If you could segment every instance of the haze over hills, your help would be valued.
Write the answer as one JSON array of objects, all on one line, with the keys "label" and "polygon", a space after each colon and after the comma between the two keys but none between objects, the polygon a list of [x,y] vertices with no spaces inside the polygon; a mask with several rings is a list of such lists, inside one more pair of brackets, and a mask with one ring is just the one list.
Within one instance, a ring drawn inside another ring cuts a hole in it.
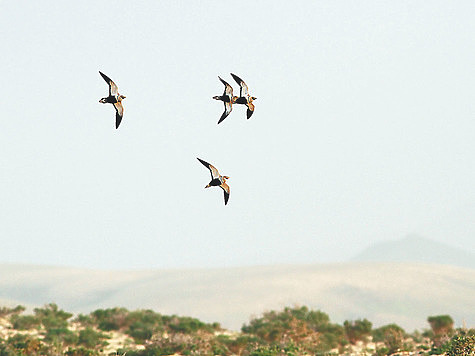
[{"label": "haze over hills", "polygon": [[444,264],[470,268],[475,268],[475,253],[465,250],[457,248],[429,239],[416,235],[409,235],[402,239],[382,242],[372,245],[354,257],[352,261],[369,262],[414,262],[427,263]]},{"label": "haze over hills", "polygon": [[196,317],[208,322],[218,321],[226,328],[237,330],[253,316],[272,309],[277,310],[285,306],[302,305],[328,313],[333,321],[342,322],[346,319],[368,318],[376,326],[395,322],[410,331],[428,327],[426,320],[428,315],[450,314],[460,326],[464,320],[468,326],[475,326],[475,270],[451,266],[408,263],[353,263],[339,264],[262,266],[220,269],[210,269],[130,271],[104,271],[70,268],[18,265],[0,265],[0,298],[26,305],[41,305],[52,302],[57,303],[59,307],[72,312],[90,312],[99,308],[124,307],[131,309],[151,309],[164,314],[175,314]]}]

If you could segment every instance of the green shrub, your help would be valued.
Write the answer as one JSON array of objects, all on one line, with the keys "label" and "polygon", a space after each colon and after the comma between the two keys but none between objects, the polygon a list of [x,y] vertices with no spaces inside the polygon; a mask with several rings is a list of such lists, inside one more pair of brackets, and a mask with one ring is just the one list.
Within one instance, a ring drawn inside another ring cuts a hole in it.
[{"label": "green shrub", "polygon": [[77,343],[86,347],[87,348],[92,349],[97,347],[101,347],[107,345],[107,342],[103,340],[109,337],[104,334],[93,329],[89,327],[87,327],[87,328],[80,331],[79,334],[78,342]]},{"label": "green shrub", "polygon": [[127,309],[123,308],[113,308],[111,309],[101,309],[94,311],[91,315],[96,321],[98,328],[105,331],[119,330],[127,326],[126,318],[129,313]]},{"label": "green shrub", "polygon": [[388,324],[372,330],[373,341],[376,342],[384,342],[385,338],[385,333],[389,330],[393,330],[402,333],[404,336],[405,332],[404,329],[396,324],[392,323],[394,324]]},{"label": "green shrub", "polygon": [[188,334],[195,333],[199,330],[209,332],[213,332],[214,330],[212,326],[201,321],[197,319],[189,317],[179,317],[175,316],[170,322],[167,326],[174,332]]},{"label": "green shrub", "polygon": [[385,356],[390,354],[389,349],[386,347],[380,347],[382,348],[377,348],[375,354],[375,356]]},{"label": "green shrub", "polygon": [[57,305],[53,303],[51,303],[42,308],[35,308],[34,311],[35,315],[41,322],[46,329],[56,329],[67,328],[68,324],[68,319],[72,317],[72,314],[59,309]]},{"label": "green shrub", "polygon": [[249,345],[253,345],[258,344],[259,340],[256,336],[246,335],[240,335],[234,338],[232,338],[226,335],[218,335],[215,339],[216,342],[222,345],[233,355],[241,355],[243,351],[249,347]]},{"label": "green shrub", "polygon": [[14,329],[19,330],[28,330],[32,329],[37,328],[41,325],[41,321],[36,316],[30,315],[20,316],[22,315],[13,315],[10,320]]},{"label": "green shrub", "polygon": [[453,326],[454,322],[452,318],[448,315],[440,315],[436,316],[431,316],[427,319],[431,327],[431,328],[435,335],[447,334],[453,330]]},{"label": "green shrub", "polygon": [[49,329],[48,329],[44,339],[45,342],[59,344],[72,345],[77,343],[78,339],[78,338],[77,334],[66,328],[51,328]]},{"label": "green shrub", "polygon": [[328,351],[335,348],[341,348],[348,345],[348,341],[344,327],[340,325],[336,324],[329,323],[321,326],[316,331],[320,332],[320,343],[317,349],[319,352],[323,352]]},{"label": "green shrub", "polygon": [[300,351],[298,347],[293,344],[288,345],[284,347],[278,344],[273,344],[271,345],[263,345],[265,346],[258,345],[253,349],[249,352],[249,356],[293,356],[300,355]]},{"label": "green shrub", "polygon": [[280,312],[272,311],[264,313],[261,318],[252,319],[249,324],[242,327],[242,332],[257,336],[260,340],[270,343],[283,342],[288,344],[289,340],[300,344],[304,350],[311,353],[320,352],[325,352],[337,347],[341,347],[347,343],[345,332],[342,326],[330,323],[328,315],[320,311],[316,311],[310,310],[306,307],[287,308]]},{"label": "green shrub", "polygon": [[387,348],[388,348],[390,353],[394,353],[402,349],[404,345],[404,334],[401,330],[394,329],[390,329],[386,330],[384,336],[384,343]]},{"label": "green shrub", "polygon": [[453,332],[453,326],[454,322],[452,318],[448,315],[440,315],[436,316],[430,316],[427,320],[429,323],[433,332],[433,336],[431,339],[434,345],[433,349],[435,350],[439,349],[441,345],[448,341]]},{"label": "green shrub", "polygon": [[65,352],[64,354],[67,356],[94,356],[99,355],[99,352],[95,350],[87,349],[83,347],[75,348],[69,347]]},{"label": "green shrub", "polygon": [[46,350],[42,345],[39,339],[29,335],[17,334],[5,341],[0,349],[0,355],[3,356],[32,355],[30,356],[42,355],[46,354]]},{"label": "green shrub", "polygon": [[130,325],[135,322],[141,322],[145,324],[163,325],[170,320],[170,318],[162,315],[151,310],[139,310],[133,311],[128,313],[126,317],[126,321],[128,325]]},{"label": "green shrub", "polygon": [[[139,311],[130,312],[126,317],[127,330],[125,332],[132,337],[133,337],[136,343],[143,343],[148,340],[156,333],[164,330],[164,318],[161,314],[153,312],[152,310],[137,310]],[[169,321],[168,317],[166,320]]]},{"label": "green shrub", "polygon": [[75,319],[74,321],[77,322],[83,326],[86,327],[91,326],[89,327],[96,326],[97,326],[97,323],[95,318],[90,315],[79,314]]},{"label": "green shrub", "polygon": [[158,338],[154,343],[147,345],[145,350],[138,351],[130,353],[127,353],[127,356],[149,356],[172,355],[176,353],[183,355],[189,355],[192,353],[199,355],[212,355],[211,348],[209,343],[197,337],[193,337],[190,335],[180,334],[171,334],[166,338]]},{"label": "green shrub", "polygon": [[350,321],[346,320],[344,323],[344,328],[347,336],[350,343],[354,344],[358,341],[366,341],[367,337],[371,335],[372,323],[366,319],[359,319],[354,321]]},{"label": "green shrub", "polygon": [[147,340],[151,339],[151,338],[155,332],[156,328],[154,324],[148,324],[138,321],[130,325],[126,332],[127,334],[133,338],[134,338],[135,342],[141,344],[145,342]]},{"label": "green shrub", "polygon": [[435,350],[438,352],[444,353],[448,356],[457,356],[461,355],[466,356],[475,356],[475,330],[472,329],[468,331],[464,330],[458,330],[454,336],[447,342]]},{"label": "green shrub", "polygon": [[399,326],[395,324],[389,324],[373,330],[372,333],[374,342],[384,342],[385,346],[388,350],[389,353],[393,353],[397,351],[402,349],[404,346],[405,331]]},{"label": "green shrub", "polygon": [[14,308],[4,307],[0,307],[0,317],[5,317],[9,315],[16,314],[16,315],[20,314],[25,311],[26,308],[24,306],[20,305],[19,305]]}]

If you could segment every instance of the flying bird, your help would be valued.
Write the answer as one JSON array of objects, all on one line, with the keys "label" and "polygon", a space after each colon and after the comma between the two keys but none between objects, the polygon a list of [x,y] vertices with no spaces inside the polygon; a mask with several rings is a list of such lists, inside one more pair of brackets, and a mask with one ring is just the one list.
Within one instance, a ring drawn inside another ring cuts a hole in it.
[{"label": "flying bird", "polygon": [[199,158],[197,158],[204,166],[208,168],[211,174],[211,181],[204,188],[208,188],[212,186],[218,186],[222,188],[224,192],[224,198],[225,206],[227,203],[229,198],[230,192],[230,187],[226,184],[226,180],[230,178],[231,177],[225,176],[221,176],[218,171],[214,166]]},{"label": "flying bird", "polygon": [[100,74],[107,83],[109,87],[109,96],[103,98],[98,101],[105,104],[108,103],[112,103],[116,111],[116,130],[120,124],[123,117],[124,109],[122,105],[121,101],[127,97],[118,93],[118,88],[116,84],[106,75],[99,71]]},{"label": "flying bird", "polygon": [[224,103],[225,110],[222,115],[218,122],[218,124],[222,122],[230,113],[232,110],[232,105],[238,98],[237,96],[233,96],[233,89],[231,85],[230,85],[220,77],[218,76],[219,80],[223,83],[225,87],[223,95],[219,96],[214,96],[213,99],[223,101]]},{"label": "flying bird", "polygon": [[249,95],[249,92],[248,87],[244,81],[233,73],[231,73],[231,74],[234,79],[240,86],[240,95],[235,101],[235,103],[239,104],[243,104],[247,106],[247,119],[249,119],[252,115],[254,111],[254,105],[252,102],[258,98],[254,97],[253,97]]}]

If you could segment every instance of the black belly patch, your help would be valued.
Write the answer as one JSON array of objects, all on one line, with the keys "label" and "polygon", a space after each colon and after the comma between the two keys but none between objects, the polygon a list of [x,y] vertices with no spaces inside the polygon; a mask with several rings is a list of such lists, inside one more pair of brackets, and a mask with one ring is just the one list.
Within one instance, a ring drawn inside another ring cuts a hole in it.
[{"label": "black belly patch", "polygon": [[211,186],[219,186],[221,185],[221,181],[218,179],[214,179],[208,184]]}]

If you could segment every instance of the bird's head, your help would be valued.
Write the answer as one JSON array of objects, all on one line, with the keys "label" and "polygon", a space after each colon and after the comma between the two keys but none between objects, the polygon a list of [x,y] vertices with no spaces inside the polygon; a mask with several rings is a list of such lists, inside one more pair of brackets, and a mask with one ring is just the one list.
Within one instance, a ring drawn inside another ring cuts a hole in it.
[{"label": "bird's head", "polygon": [[257,99],[256,97],[250,97],[251,101],[253,101]]},{"label": "bird's head", "polygon": [[107,103],[107,98],[103,98],[98,101],[101,103]]},{"label": "bird's head", "polygon": [[122,95],[119,96],[119,97],[121,100],[126,98],[126,96]]},{"label": "bird's head", "polygon": [[231,177],[227,176],[223,176],[223,180],[225,181],[229,179]]}]

